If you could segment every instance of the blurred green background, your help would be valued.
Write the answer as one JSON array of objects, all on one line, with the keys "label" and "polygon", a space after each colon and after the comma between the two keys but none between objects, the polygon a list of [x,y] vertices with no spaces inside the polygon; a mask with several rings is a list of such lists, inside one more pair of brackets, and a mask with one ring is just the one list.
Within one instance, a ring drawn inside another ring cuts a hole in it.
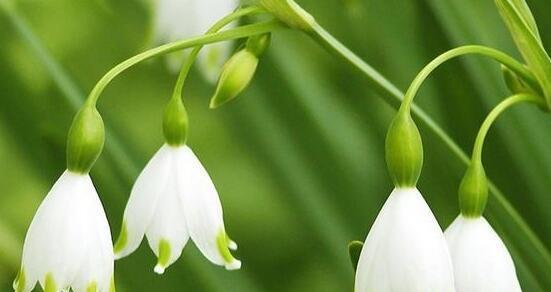
[{"label": "blurred green background", "polygon": [[[363,77],[347,66],[336,61],[304,35],[289,30],[276,33],[251,87],[236,101],[215,111],[208,110],[208,101],[214,89],[195,72],[186,89],[186,102],[192,123],[189,142],[212,176],[224,205],[226,228],[240,246],[237,256],[244,262],[242,271],[228,272],[209,263],[190,242],[179,261],[162,277],[152,274],[155,258],[145,243],[134,255],[115,263],[118,291],[352,291],[353,275],[345,247],[350,240],[363,239],[392,187],[384,162],[384,138],[393,110],[367,87]],[[65,138],[73,115],[85,95],[109,68],[148,47],[152,14],[149,3],[137,0],[85,1],[63,0],[22,0],[15,3],[17,18],[0,10],[0,291],[9,291],[19,263],[25,232],[40,201],[65,167]],[[308,0],[298,1],[332,33],[404,91],[421,67],[443,51],[462,44],[485,44],[519,57],[510,37],[491,0]],[[551,117],[534,107],[522,106],[508,112],[491,132],[485,151],[486,172],[522,216],[542,243],[538,250],[503,208],[491,197],[487,217],[503,237],[513,255],[524,291],[551,291],[551,267],[548,251],[551,247]],[[162,143],[161,116],[175,80],[162,59],[155,59],[126,72],[107,89],[99,105],[109,129],[107,148],[92,173],[115,237],[118,233],[125,203],[136,175]],[[477,130],[488,110],[507,94],[497,64],[477,57],[467,57],[444,66],[426,83],[417,101],[469,154]],[[457,214],[456,190],[465,167],[439,139],[422,127],[426,161],[419,186],[444,229]],[[551,46],[551,0],[528,0],[539,25],[544,45]],[[42,57],[32,47],[42,45],[67,73],[74,88],[61,89]],[[29,42],[29,32],[35,35],[40,43]]]}]

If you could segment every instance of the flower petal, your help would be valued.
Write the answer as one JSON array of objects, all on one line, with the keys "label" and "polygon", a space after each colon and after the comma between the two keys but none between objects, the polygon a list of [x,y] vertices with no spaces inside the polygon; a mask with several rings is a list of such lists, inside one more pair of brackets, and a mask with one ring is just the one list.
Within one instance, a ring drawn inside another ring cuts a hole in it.
[{"label": "flower petal", "polygon": [[[155,30],[155,38],[157,43],[170,42],[204,34],[217,20],[232,12],[240,4],[235,0],[157,0],[157,8]],[[231,42],[222,42],[206,46],[200,53],[198,57],[198,64],[201,72],[207,81],[215,83],[221,69],[231,50]],[[180,69],[185,53],[175,53],[167,56],[168,67],[171,71],[176,72]]]},{"label": "flower petal", "polygon": [[86,292],[90,291],[105,292],[109,292],[112,277],[114,270],[114,257],[112,245],[112,241],[109,224],[107,220],[106,215],[100,200],[91,180],[88,178],[87,185],[87,198],[88,224],[80,227],[87,231],[87,238],[82,240],[80,244],[87,246],[87,251],[84,257],[78,273],[72,285],[75,292]]},{"label": "flower petal", "polygon": [[48,283],[50,286],[55,283],[57,287],[68,287],[71,281],[77,274],[86,251],[80,243],[83,238],[87,238],[87,230],[82,228],[89,221],[86,201],[86,197],[89,177],[66,171],[54,185],[40,206],[28,230],[23,251],[23,266],[26,283],[21,291],[30,291],[38,280],[44,286]]},{"label": "flower petal", "polygon": [[155,33],[155,43],[161,43],[168,42],[197,35],[203,32],[201,30],[197,25],[196,5],[197,5],[195,0],[157,0],[156,2]]},{"label": "flower petal", "polygon": [[184,210],[178,192],[177,182],[180,178],[174,168],[174,159],[176,159],[177,148],[165,146],[171,159],[169,168],[172,170],[167,173],[167,178],[166,182],[162,188],[157,191],[160,193],[153,218],[146,231],[148,241],[151,248],[157,256],[159,261],[155,268],[155,272],[162,274],[166,268],[176,261],[180,256],[183,249],[189,238],[188,232],[186,226],[186,222]]},{"label": "flower petal", "polygon": [[453,263],[455,278],[456,292],[485,292],[489,291],[512,292],[520,292],[521,288],[517,277],[513,261],[506,247],[490,225],[484,217],[474,218],[467,218],[461,215],[449,226],[445,233]]},{"label": "flower petal", "polygon": [[125,210],[122,229],[114,249],[115,249],[115,257],[119,259],[126,256],[134,251],[139,247],[148,226],[151,222],[154,214],[159,196],[167,186],[170,167],[171,152],[169,147],[165,145],[154,155],[137,179],[131,192],[130,197]]},{"label": "flower petal", "polygon": [[222,207],[216,190],[207,172],[189,147],[185,146],[179,147],[178,152],[177,172],[185,179],[180,180],[178,186],[186,215],[186,220],[189,233],[195,244],[208,259],[215,264],[224,266],[230,270],[239,269],[241,266],[241,262],[235,259],[228,250],[237,248],[237,244],[229,239],[225,231]]},{"label": "flower petal", "polygon": [[395,189],[387,200],[368,235],[361,253],[356,276],[355,292],[375,291],[380,292],[424,292],[428,291],[453,292],[454,287],[452,266],[444,236],[430,209],[417,189],[413,188],[406,189]]}]

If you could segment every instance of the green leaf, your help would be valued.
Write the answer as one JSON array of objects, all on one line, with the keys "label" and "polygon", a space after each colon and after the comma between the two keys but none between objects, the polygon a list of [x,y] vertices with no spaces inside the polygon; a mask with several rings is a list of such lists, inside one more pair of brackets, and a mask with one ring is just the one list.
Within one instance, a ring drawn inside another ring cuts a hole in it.
[{"label": "green leaf", "polygon": [[551,109],[551,61],[539,38],[539,33],[533,17],[530,12],[526,3],[522,0],[495,0],[498,9],[508,27],[515,42],[519,50],[527,63],[529,68],[534,74],[538,80],[541,86],[549,108]]},{"label": "green leaf", "polygon": [[521,17],[526,23],[531,31],[541,43],[541,39],[537,25],[535,20],[531,12],[529,7],[525,1],[526,0],[511,0],[511,2],[517,10]]}]

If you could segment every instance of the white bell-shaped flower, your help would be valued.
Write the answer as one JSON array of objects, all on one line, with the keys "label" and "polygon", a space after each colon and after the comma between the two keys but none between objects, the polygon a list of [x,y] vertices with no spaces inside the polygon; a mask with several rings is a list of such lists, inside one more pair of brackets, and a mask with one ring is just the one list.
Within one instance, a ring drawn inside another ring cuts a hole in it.
[{"label": "white bell-shaped flower", "polygon": [[513,261],[505,245],[484,217],[468,218],[461,215],[448,227],[445,233],[453,263],[455,278],[455,286],[457,292],[486,292],[490,291],[511,292],[520,292],[521,288],[517,277]]},{"label": "white bell-shaped flower", "polygon": [[67,170],[57,181],[40,206],[28,230],[24,245],[21,271],[14,283],[14,289],[18,292],[28,292],[33,290],[37,282],[47,291],[55,292],[71,288],[76,292],[94,291],[99,292],[109,292],[114,291],[113,273],[114,269],[114,257],[109,225],[102,205],[89,175],[74,173]]},{"label": "white bell-shaped flower", "polygon": [[452,265],[443,233],[430,209],[417,189],[413,188],[397,188],[390,195],[376,219],[368,235],[361,253],[356,273],[355,292],[425,292],[429,291],[448,292],[455,292]]},{"label": "white bell-shaped flower", "polygon": [[[157,5],[155,37],[157,42],[171,42],[204,34],[215,22],[235,10],[239,4],[239,0],[156,0]],[[227,42],[221,42],[206,46],[200,53],[198,57],[198,65],[206,80],[212,83],[216,82],[221,69],[231,51],[231,43]],[[168,64],[170,69],[177,72],[180,67],[183,59],[181,54],[176,53],[168,57]]]},{"label": "white bell-shaped flower", "polygon": [[242,263],[235,259],[229,251],[237,249],[237,245],[227,237],[224,225],[222,207],[216,190],[207,172],[190,148],[184,145],[175,147],[164,145],[153,157],[139,176],[132,190],[124,215],[122,232],[115,246],[116,258],[121,258],[137,250],[145,234],[151,248],[158,258],[158,263],[154,269],[155,273],[161,273],[179,258],[184,247],[190,237],[205,257],[215,264],[224,266],[229,270],[239,269]]}]

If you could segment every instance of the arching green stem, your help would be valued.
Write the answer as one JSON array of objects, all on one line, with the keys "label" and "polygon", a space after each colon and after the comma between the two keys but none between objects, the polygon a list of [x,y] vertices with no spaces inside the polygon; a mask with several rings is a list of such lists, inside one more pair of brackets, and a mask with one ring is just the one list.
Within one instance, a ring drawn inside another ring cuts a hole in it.
[{"label": "arching green stem", "polygon": [[475,45],[468,45],[449,50],[436,58],[424,67],[418,74],[411,84],[406,93],[400,109],[409,111],[414,98],[423,83],[434,70],[444,63],[454,58],[465,55],[474,54],[482,55],[494,59],[508,68],[517,74],[531,86],[536,89],[539,88],[538,82],[533,75],[524,65],[508,55],[498,50],[483,46]]},{"label": "arching green stem", "polygon": [[488,115],[481,126],[475,141],[472,158],[463,177],[458,191],[461,214],[466,217],[474,218],[478,218],[483,215],[487,205],[488,197],[489,185],[482,161],[482,152],[484,141],[491,126],[500,115],[507,109],[517,104],[527,102],[537,104],[544,107],[547,104],[543,98],[529,94],[518,94],[507,98],[497,105]]},{"label": "arching green stem", "polygon": [[[315,22],[312,26],[312,30],[308,31],[308,35],[331,54],[341,61],[356,69],[365,77],[368,84],[374,92],[378,93],[380,98],[395,108],[399,107],[404,97],[403,93],[393,84],[381,74],[344,45],[320,25]],[[518,229],[522,231],[525,239],[539,254],[547,266],[551,266],[551,254],[543,242],[499,189],[489,181],[489,188],[497,203],[512,219]],[[450,136],[425,112],[419,107],[412,103],[412,114],[446,146],[449,150],[458,160],[467,165],[470,163],[470,159],[466,154]]]},{"label": "arching green stem", "polygon": [[486,137],[490,128],[495,121],[504,111],[508,109],[514,105],[521,103],[531,103],[536,104],[541,106],[545,106],[546,104],[544,99],[540,97],[529,94],[519,94],[508,97],[497,105],[488,115],[481,126],[478,133],[474,144],[472,156],[472,163],[481,162],[482,158],[482,153],[485,140]]},{"label": "arching green stem", "polygon": [[91,92],[86,102],[89,105],[95,106],[100,95],[109,83],[117,76],[124,71],[137,64],[143,61],[154,57],[197,46],[229,40],[243,38],[259,34],[271,32],[284,26],[278,21],[273,20],[255,24],[247,25],[233,29],[217,33],[209,34],[192,38],[163,45],[149,50],[130,58],[116,66],[103,76]]},{"label": "arching green stem", "polygon": [[[243,17],[266,12],[264,8],[256,6],[250,6],[252,7],[241,8],[221,19],[217,22],[208,30],[206,34],[211,34],[217,32],[229,24]],[[181,69],[176,83],[174,89],[172,98],[176,98],[181,97],[185,81],[200,51],[205,45],[199,45],[194,48],[185,61]]]}]

